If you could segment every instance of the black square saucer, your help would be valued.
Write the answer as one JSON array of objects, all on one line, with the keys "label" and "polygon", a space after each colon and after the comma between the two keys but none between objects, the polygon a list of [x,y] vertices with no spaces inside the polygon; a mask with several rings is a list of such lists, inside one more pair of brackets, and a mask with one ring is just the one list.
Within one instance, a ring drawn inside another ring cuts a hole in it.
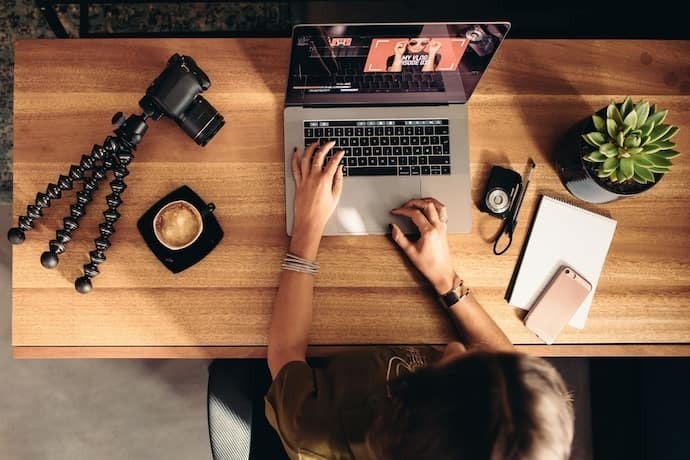
[{"label": "black square saucer", "polygon": [[[213,213],[206,210],[213,204],[206,204],[193,190],[184,184],[158,201],[142,215],[137,224],[140,233],[150,249],[159,260],[173,273],[177,273],[190,267],[206,256],[221,240],[224,234]],[[154,233],[154,219],[159,210],[169,203],[178,200],[184,200],[196,207],[203,217],[203,229],[196,241],[187,247],[177,250],[171,250],[159,242]]]}]

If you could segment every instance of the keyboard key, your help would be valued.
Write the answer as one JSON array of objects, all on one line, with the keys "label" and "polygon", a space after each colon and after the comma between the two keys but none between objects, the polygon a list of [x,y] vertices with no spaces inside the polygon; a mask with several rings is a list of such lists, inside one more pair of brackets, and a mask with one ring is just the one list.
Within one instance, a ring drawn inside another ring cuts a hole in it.
[{"label": "keyboard key", "polygon": [[380,166],[376,167],[356,168],[348,168],[348,176],[393,176],[397,175],[397,167],[389,167]]},{"label": "keyboard key", "polygon": [[436,126],[435,129],[435,134],[440,135],[445,135],[449,134],[449,127],[447,126]]},{"label": "keyboard key", "polygon": [[450,164],[450,157],[448,156],[430,156],[429,158],[428,156],[429,164],[432,165],[446,165]]},{"label": "keyboard key", "polygon": [[406,166],[402,167],[399,167],[398,170],[398,175],[410,175],[410,168]]},{"label": "keyboard key", "polygon": [[450,166],[441,166],[441,174],[444,175],[450,175],[451,173],[451,171]]}]

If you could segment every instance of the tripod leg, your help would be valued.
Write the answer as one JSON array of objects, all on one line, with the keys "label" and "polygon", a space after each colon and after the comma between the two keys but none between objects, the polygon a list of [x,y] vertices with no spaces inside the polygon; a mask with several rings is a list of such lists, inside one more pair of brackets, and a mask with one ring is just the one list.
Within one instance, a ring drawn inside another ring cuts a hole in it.
[{"label": "tripod leg", "polygon": [[9,230],[8,235],[8,240],[15,245],[23,243],[25,239],[25,232],[31,230],[34,226],[34,221],[43,216],[43,209],[49,207],[52,199],[58,199],[62,197],[62,192],[73,188],[73,182],[82,179],[85,173],[94,167],[95,160],[100,160],[103,156],[103,151],[101,147],[95,144],[90,155],[83,155],[79,165],[71,165],[68,175],[60,175],[56,184],[50,183],[47,187],[45,193],[38,192],[34,204],[27,206],[27,215],[18,217],[18,226]]},{"label": "tripod leg", "polygon": [[[49,250],[43,253],[40,260],[43,267],[51,269],[56,267],[59,261],[58,256],[66,250],[65,245],[71,241],[71,235],[79,226],[79,221],[86,212],[85,207],[92,199],[93,192],[98,189],[98,182],[104,179],[107,174],[108,155],[106,149],[98,145],[94,145],[91,156],[83,156],[79,166],[70,168],[70,176],[83,180],[81,191],[77,192],[77,202],[70,205],[70,216],[63,218],[63,228],[56,231],[56,239],[49,241]],[[90,177],[84,179],[84,173],[89,170],[94,170]],[[107,137],[105,145],[110,141]],[[100,160],[101,164],[96,164]]]},{"label": "tripod leg", "polygon": [[116,210],[122,202],[120,195],[127,188],[124,179],[129,173],[127,166],[133,159],[132,151],[128,144],[120,143],[114,156],[112,168],[115,178],[110,184],[112,193],[106,196],[106,201],[108,208],[103,214],[105,218],[105,222],[99,224],[99,228],[100,236],[94,240],[95,246],[95,250],[89,253],[90,259],[90,263],[84,265],[84,275],[75,280],[75,287],[78,292],[83,293],[87,293],[91,291],[92,287],[91,278],[98,276],[99,272],[98,265],[105,261],[105,251],[111,246],[110,237],[115,231],[114,225],[120,217],[120,213]]}]

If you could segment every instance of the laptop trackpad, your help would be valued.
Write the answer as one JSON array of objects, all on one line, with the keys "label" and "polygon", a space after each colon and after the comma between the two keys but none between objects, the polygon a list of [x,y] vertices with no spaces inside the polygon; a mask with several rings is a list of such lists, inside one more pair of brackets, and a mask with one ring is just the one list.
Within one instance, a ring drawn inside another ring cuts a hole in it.
[{"label": "laptop trackpad", "polygon": [[378,234],[389,233],[389,224],[393,222],[403,226],[404,232],[408,226],[400,219],[390,213],[391,209],[398,207],[411,198],[420,197],[421,189],[421,180],[417,177],[367,177],[365,178],[345,178],[344,189],[340,202],[336,211],[336,216],[339,234],[364,234],[371,233]]}]

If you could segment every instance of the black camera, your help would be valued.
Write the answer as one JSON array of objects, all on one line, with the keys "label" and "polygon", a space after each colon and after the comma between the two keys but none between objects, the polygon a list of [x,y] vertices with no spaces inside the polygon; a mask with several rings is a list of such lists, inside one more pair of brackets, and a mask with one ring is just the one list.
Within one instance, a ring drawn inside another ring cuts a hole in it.
[{"label": "black camera", "polygon": [[512,170],[498,166],[494,166],[491,171],[482,200],[479,207],[481,211],[505,220],[509,213],[522,181],[521,175]]},{"label": "black camera", "polygon": [[210,78],[200,69],[192,58],[184,55],[174,54],[168,61],[167,66],[159,76],[155,79],[147,90],[146,94],[138,103],[148,117],[158,120],[164,115],[173,119],[198,145],[205,146],[225,123],[222,115],[205,99],[201,96],[201,92],[206,91],[210,86]]}]

